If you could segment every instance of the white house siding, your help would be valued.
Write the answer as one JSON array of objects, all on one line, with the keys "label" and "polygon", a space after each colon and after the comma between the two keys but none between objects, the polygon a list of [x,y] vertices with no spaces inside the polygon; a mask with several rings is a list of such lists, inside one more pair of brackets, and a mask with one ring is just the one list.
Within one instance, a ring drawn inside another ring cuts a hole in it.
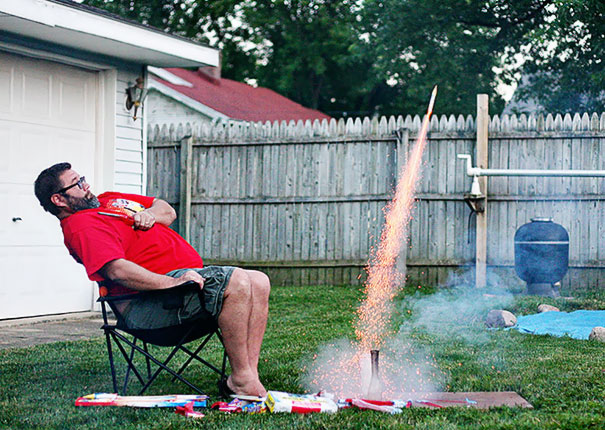
[{"label": "white house siding", "polygon": [[143,113],[139,108],[137,121],[133,120],[133,111],[128,111],[125,106],[126,94],[126,88],[133,85],[142,72],[123,69],[118,69],[116,91],[116,130],[115,153],[114,182],[114,190],[124,192],[140,194],[144,193],[144,178],[145,172],[143,138]]},{"label": "white house siding", "polygon": [[191,123],[195,122],[198,124],[206,122],[210,123],[212,118],[186,106],[182,103],[174,100],[152,89],[149,92],[146,102],[147,109],[146,116],[147,120],[150,125],[176,124],[181,123],[186,124],[187,122]]}]

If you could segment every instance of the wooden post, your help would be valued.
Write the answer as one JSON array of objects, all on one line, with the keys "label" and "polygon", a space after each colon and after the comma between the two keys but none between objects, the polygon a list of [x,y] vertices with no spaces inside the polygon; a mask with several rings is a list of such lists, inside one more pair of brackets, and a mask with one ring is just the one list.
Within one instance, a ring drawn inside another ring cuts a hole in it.
[{"label": "wooden post", "polygon": [[[477,288],[484,288],[486,284],[487,241],[487,196],[488,192],[487,187],[488,184],[487,177],[483,176],[478,178],[480,187],[482,192],[485,197],[484,207],[484,211],[476,214],[476,270],[475,279]],[[476,125],[477,129],[476,148],[476,165],[481,168],[488,168],[488,133],[489,117],[488,104],[489,100],[487,94],[477,94],[477,112]]]},{"label": "wooden post", "polygon": [[179,207],[180,211],[179,222],[179,231],[182,237],[188,242],[190,242],[191,212],[192,175],[192,160],[193,140],[191,136],[181,139],[180,154],[180,203]]},{"label": "wooden post", "polygon": [[404,128],[397,131],[397,141],[396,146],[397,156],[396,160],[395,185],[399,179],[399,176],[403,167],[407,162],[408,158],[409,144],[409,129]]},{"label": "wooden post", "polygon": [[[409,144],[409,129],[405,128],[398,130],[396,147],[397,155],[396,159],[395,180],[394,187],[396,187],[398,182],[403,176],[402,171],[408,160]],[[406,236],[402,245],[396,264],[400,273],[407,274],[407,257],[409,244],[410,230],[410,226],[408,223]]]}]

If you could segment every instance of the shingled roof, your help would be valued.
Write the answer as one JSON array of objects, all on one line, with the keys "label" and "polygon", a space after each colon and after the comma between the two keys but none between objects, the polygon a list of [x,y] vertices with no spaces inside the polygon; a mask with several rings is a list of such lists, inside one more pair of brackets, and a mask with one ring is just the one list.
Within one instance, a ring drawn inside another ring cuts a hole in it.
[{"label": "shingled roof", "polygon": [[154,75],[154,80],[200,103],[233,119],[248,121],[261,121],[320,120],[332,118],[317,110],[307,108],[267,88],[259,87],[253,87],[247,84],[224,78],[213,76],[205,70],[189,70],[178,68],[169,68],[165,70],[188,82],[192,86],[174,84]]}]

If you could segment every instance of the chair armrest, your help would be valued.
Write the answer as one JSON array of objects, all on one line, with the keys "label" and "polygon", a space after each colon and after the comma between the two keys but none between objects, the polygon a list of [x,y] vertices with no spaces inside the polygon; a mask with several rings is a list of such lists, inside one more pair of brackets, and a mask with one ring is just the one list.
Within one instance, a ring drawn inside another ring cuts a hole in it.
[{"label": "chair armrest", "polygon": [[151,293],[155,294],[164,295],[180,294],[193,291],[201,289],[198,283],[190,280],[176,286],[170,288],[159,290],[149,290],[142,293],[144,294]]},{"label": "chair armrest", "polygon": [[99,297],[97,301],[100,302],[115,302],[135,299],[139,299],[151,294],[155,296],[166,296],[168,297],[173,296],[180,297],[189,292],[200,290],[199,284],[194,281],[187,281],[184,283],[170,288],[159,290],[149,290],[141,292],[123,295]]},{"label": "chair armrest", "polygon": [[192,293],[201,291],[199,284],[194,281],[188,281],[184,283],[167,289],[146,291],[142,295],[141,297],[152,296],[156,299],[160,299],[163,303],[163,309],[178,309],[183,307],[185,296]]}]

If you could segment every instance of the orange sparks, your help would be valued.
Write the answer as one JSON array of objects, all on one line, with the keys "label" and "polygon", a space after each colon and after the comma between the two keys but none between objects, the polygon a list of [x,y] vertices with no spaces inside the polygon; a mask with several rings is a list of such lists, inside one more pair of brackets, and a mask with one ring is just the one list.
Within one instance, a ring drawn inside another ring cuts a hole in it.
[{"label": "orange sparks", "polygon": [[406,164],[399,174],[399,179],[393,200],[385,207],[385,223],[381,235],[380,243],[375,251],[367,269],[368,277],[365,283],[365,298],[358,311],[358,320],[356,332],[360,350],[366,353],[372,349],[380,349],[388,332],[388,326],[392,309],[392,300],[400,287],[402,276],[397,270],[396,263],[402,245],[407,238],[408,227],[414,204],[414,193],[420,174],[422,155],[427,142],[426,137],[437,91],[436,85],[432,92],[426,115],[413,150]]},{"label": "orange sparks", "polygon": [[357,311],[357,320],[355,325],[357,342],[333,345],[314,357],[314,369],[309,374],[309,381],[314,389],[327,390],[338,395],[361,396],[365,395],[369,386],[370,368],[370,350],[384,348],[385,355],[381,355],[381,372],[385,397],[394,396],[406,389],[406,392],[426,391],[431,387],[435,373],[430,377],[426,369],[431,368],[430,360],[417,354],[410,343],[396,342],[395,346],[386,341],[389,334],[389,326],[393,305],[393,300],[406,278],[397,270],[396,264],[401,248],[407,239],[408,227],[414,204],[414,192],[419,179],[428,128],[437,90],[436,86],[432,93],[428,109],[414,147],[405,166],[401,169],[393,200],[385,208],[385,223],[382,230],[379,244],[371,249],[371,260],[366,268],[367,278],[364,284],[364,297]]}]

